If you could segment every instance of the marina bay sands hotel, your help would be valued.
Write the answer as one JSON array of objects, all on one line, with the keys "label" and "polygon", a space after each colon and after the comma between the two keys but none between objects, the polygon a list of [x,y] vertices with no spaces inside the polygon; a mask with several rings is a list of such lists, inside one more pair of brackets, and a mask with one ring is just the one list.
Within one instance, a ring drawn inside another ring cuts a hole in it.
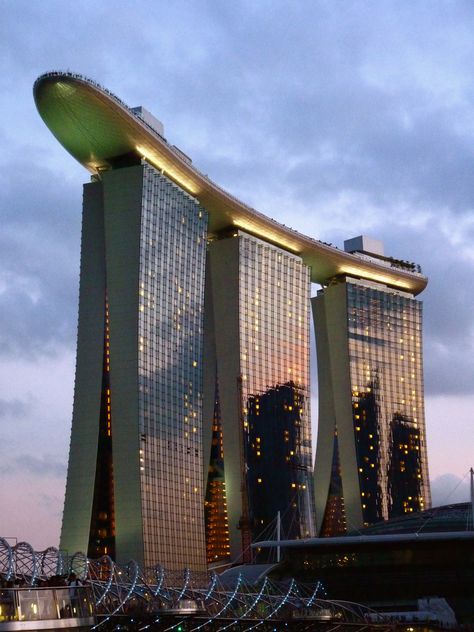
[{"label": "marina bay sands hotel", "polygon": [[[422,354],[422,306],[416,297],[428,283],[417,265],[384,256],[382,243],[363,237],[347,240],[344,251],[299,233],[250,208],[214,183],[194,166],[190,158],[166,140],[162,124],[143,108],[131,108],[98,84],[77,74],[53,72],[40,76],[33,87],[38,112],[55,137],[92,175],[84,187],[76,377],[67,484],[60,546],[72,553],[81,549],[93,558],[106,554],[123,563],[132,558],[146,566],[159,563],[168,568],[205,569],[208,565],[250,560],[250,542],[271,538],[277,514],[284,538],[339,535],[351,529],[430,506],[424,413]],[[319,401],[319,424],[315,464],[313,469],[310,418],[310,328],[311,304],[317,341]],[[312,300],[311,285],[321,286]]]}]

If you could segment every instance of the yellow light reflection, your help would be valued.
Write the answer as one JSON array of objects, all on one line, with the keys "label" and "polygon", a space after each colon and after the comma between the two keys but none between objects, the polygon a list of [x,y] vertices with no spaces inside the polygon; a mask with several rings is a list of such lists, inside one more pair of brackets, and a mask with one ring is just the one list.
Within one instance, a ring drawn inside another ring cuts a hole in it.
[{"label": "yellow light reflection", "polygon": [[239,228],[261,238],[266,241],[270,241],[275,244],[280,246],[284,249],[297,254],[300,252],[300,248],[293,242],[282,237],[282,235],[273,231],[268,229],[268,227],[259,226],[257,223],[240,218],[233,218],[233,224]]},{"label": "yellow light reflection", "polygon": [[156,168],[161,171],[185,190],[195,196],[199,193],[199,189],[196,185],[194,181],[177,171],[170,162],[164,160],[157,154],[148,150],[144,147],[136,144],[135,150],[149,163]]},{"label": "yellow light reflection", "polygon": [[413,287],[410,281],[395,278],[392,276],[385,275],[381,273],[375,272],[371,269],[363,265],[359,267],[354,267],[346,265],[342,265],[340,268],[341,273],[350,275],[351,276],[361,277],[365,279],[371,280],[382,283],[386,285],[395,286],[411,291],[413,291]]}]

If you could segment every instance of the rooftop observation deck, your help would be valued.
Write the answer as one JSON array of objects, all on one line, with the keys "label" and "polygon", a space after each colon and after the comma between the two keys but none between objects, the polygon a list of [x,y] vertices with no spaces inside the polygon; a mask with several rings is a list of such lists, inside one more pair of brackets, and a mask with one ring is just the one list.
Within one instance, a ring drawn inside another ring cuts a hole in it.
[{"label": "rooftop observation deck", "polygon": [[34,84],[34,98],[40,115],[57,140],[87,169],[94,174],[113,167],[122,156],[134,156],[142,158],[161,171],[170,179],[198,200],[209,211],[209,232],[214,234],[232,227],[243,230],[300,256],[311,269],[312,282],[325,284],[332,278],[345,275],[372,280],[417,295],[426,287],[427,279],[414,264],[385,257],[377,258],[347,253],[331,245],[304,235],[251,208],[221,188],[197,169],[183,152],[171,144],[155,129],[117,97],[97,83],[80,75],[67,72],[49,72],[39,77]]}]

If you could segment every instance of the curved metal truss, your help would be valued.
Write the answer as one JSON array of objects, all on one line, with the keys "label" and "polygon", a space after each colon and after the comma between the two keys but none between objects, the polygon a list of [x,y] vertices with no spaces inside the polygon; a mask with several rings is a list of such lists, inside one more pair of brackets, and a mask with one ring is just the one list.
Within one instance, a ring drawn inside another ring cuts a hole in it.
[{"label": "curved metal truss", "polygon": [[102,616],[98,628],[111,617],[119,614],[139,617],[144,622],[142,631],[160,621],[164,626],[163,630],[176,630],[182,622],[187,621],[190,632],[204,631],[210,627],[221,632],[232,628],[235,624],[245,622],[247,631],[265,629],[265,623],[280,620],[302,619],[360,624],[368,621],[372,610],[358,604],[327,599],[321,582],[314,585],[298,583],[293,579],[282,583],[271,580],[267,577],[257,585],[246,582],[244,576],[240,573],[233,587],[225,586],[216,573],[191,572],[188,568],[181,572],[165,570],[161,565],[143,570],[134,560],[125,565],[118,565],[108,555],[93,561],[80,552],[69,556],[53,547],[37,553],[28,543],[21,542],[12,547],[5,539],[0,538],[0,578],[6,581],[15,581],[26,586],[33,586],[54,576],[66,576],[73,571],[80,580],[92,586],[97,614]]},{"label": "curved metal truss", "polygon": [[43,551],[36,552],[30,544],[25,542],[19,542],[15,546],[11,546],[5,539],[0,538],[0,577],[6,581],[17,581],[21,584],[27,586],[36,585],[39,581],[44,580],[56,575],[61,575],[66,572],[64,556],[54,547],[49,547]]}]

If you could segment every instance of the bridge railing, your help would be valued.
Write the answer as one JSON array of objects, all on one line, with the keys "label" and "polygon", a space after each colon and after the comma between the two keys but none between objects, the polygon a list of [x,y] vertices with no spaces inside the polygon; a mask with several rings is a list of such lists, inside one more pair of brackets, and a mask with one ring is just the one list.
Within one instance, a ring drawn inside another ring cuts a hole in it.
[{"label": "bridge railing", "polygon": [[[312,586],[298,583],[293,579],[280,582],[267,578],[256,584],[248,581],[242,573],[230,583],[214,573],[168,570],[159,565],[153,568],[142,568],[133,560],[124,565],[118,565],[108,555],[98,559],[88,559],[82,552],[71,555],[52,547],[38,553],[29,544],[21,542],[12,547],[5,539],[0,538],[0,621],[19,621],[89,617],[95,615],[101,619],[99,625],[116,615],[151,617],[157,622],[163,617],[196,617],[196,630],[203,630],[214,621],[226,619],[225,629],[234,621],[259,621],[258,625],[275,620],[289,620],[295,617],[342,622],[365,622],[370,609],[362,605],[328,600],[323,586],[318,582]],[[64,585],[73,576],[81,585]]]}]

